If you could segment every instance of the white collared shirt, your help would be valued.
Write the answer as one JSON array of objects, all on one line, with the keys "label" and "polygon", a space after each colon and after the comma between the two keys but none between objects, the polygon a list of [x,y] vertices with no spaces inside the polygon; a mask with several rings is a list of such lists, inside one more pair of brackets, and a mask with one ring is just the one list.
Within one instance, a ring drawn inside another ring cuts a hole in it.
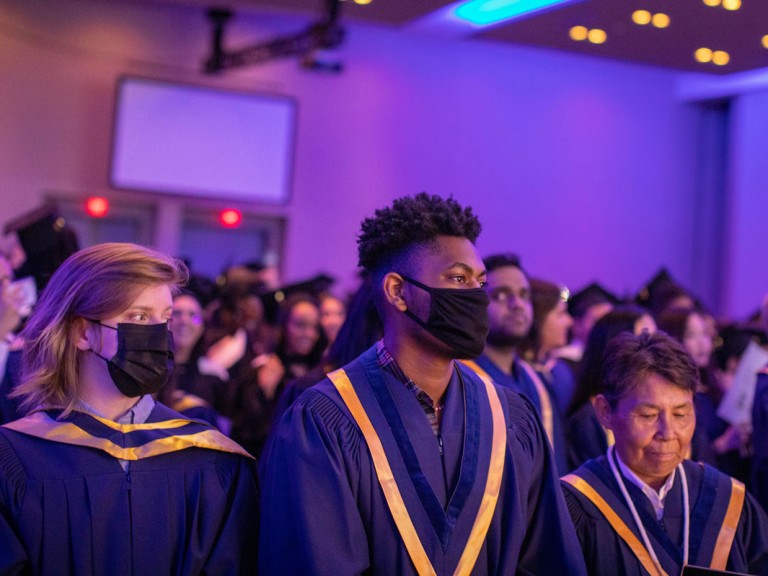
[{"label": "white collared shirt", "polygon": [[622,474],[640,489],[650,501],[654,509],[657,521],[659,521],[663,518],[664,508],[664,500],[671,489],[673,485],[676,473],[676,468],[670,474],[658,492],[644,482],[632,471],[626,466],[619,456],[618,452],[615,452],[616,459],[620,468]]}]

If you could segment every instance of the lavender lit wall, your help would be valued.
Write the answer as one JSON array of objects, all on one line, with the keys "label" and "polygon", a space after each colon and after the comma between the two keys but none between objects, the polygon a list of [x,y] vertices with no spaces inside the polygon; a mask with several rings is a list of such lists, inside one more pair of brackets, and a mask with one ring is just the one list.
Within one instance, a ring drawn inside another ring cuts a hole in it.
[{"label": "lavender lit wall", "polygon": [[732,143],[729,216],[730,240],[727,247],[728,267],[727,271],[731,280],[727,294],[727,308],[732,314],[743,316],[755,310],[768,292],[768,267],[766,263],[766,250],[768,246],[768,87],[762,91],[745,93],[735,98],[733,103],[731,139]]},{"label": "lavender lit wall", "polygon": [[[511,250],[520,254],[531,273],[576,287],[598,278],[620,293],[632,293],[662,265],[694,290],[693,258],[696,234],[695,154],[698,113],[694,105],[681,103],[675,95],[676,72],[486,42],[437,40],[369,26],[350,25],[341,57],[347,69],[339,77],[302,72],[294,61],[275,62],[216,78],[202,78],[196,73],[207,49],[209,31],[202,10],[164,5],[83,1],[6,0],[0,3],[0,22],[5,40],[0,55],[2,133],[0,137],[0,181],[5,220],[38,204],[44,193],[52,190],[75,195],[110,192],[107,182],[114,84],[123,73],[295,96],[299,107],[292,202],[285,208],[268,210],[289,220],[283,271],[288,281],[326,270],[351,285],[355,267],[355,235],[361,218],[397,196],[423,190],[455,197],[474,206],[485,226],[478,245],[482,254]],[[233,46],[301,29],[307,22],[281,14],[254,14],[237,18],[228,40]],[[176,249],[178,220],[165,197],[149,197],[161,205],[156,246],[169,251]]]}]

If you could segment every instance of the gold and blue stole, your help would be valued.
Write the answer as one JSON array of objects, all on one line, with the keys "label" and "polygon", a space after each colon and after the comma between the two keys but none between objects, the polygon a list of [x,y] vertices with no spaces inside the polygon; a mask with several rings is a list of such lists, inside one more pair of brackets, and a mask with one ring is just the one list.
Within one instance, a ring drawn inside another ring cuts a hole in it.
[{"label": "gold and blue stole", "polygon": [[94,448],[105,452],[118,459],[133,461],[178,451],[193,447],[215,450],[237,454],[252,458],[242,447],[206,423],[180,418],[140,424],[122,424],[87,413],[74,411],[63,417],[61,410],[40,410],[13,422],[4,425],[4,427],[23,434],[55,442]]},{"label": "gold and blue stole", "polygon": [[[397,408],[383,381],[378,378],[366,378],[370,388],[359,387],[358,391],[343,368],[328,375],[362,433],[368,447],[378,480],[393,519],[407,551],[419,575],[432,575],[436,573],[413,519],[414,514],[421,519],[425,513],[445,552],[452,539],[457,537],[455,530],[460,515],[468,501],[479,502],[470,525],[463,526],[467,535],[453,574],[464,575],[471,573],[484,542],[496,508],[503,474],[506,451],[506,420],[498,394],[490,380],[483,379],[479,387],[468,371],[463,374],[457,366],[458,377],[463,384],[465,411],[465,428],[463,458],[457,484],[445,510],[435,495],[420,465],[415,451]],[[480,443],[488,444],[482,433],[481,410],[489,410],[491,423],[490,454],[480,463]],[[393,472],[393,459],[404,464],[408,476]],[[410,508],[406,501],[415,491],[422,510],[415,510],[412,498]],[[380,415],[387,424],[386,429],[381,426]],[[372,420],[380,422],[378,431]],[[483,481],[483,488],[478,488],[476,484]],[[369,374],[374,367],[370,365],[368,369]],[[488,403],[483,409],[481,402]]]},{"label": "gold and blue stole", "polygon": [[[725,570],[743,507],[745,496],[745,489],[742,483],[719,472],[713,467],[686,461],[684,465],[689,480],[693,474],[701,478],[701,484],[698,490],[698,497],[691,495],[691,505],[690,563],[718,570]],[[634,522],[626,511],[626,507],[616,495],[612,480],[599,462],[604,461],[602,456],[598,461],[590,461],[575,472],[565,476],[560,480],[571,486],[589,500],[600,512],[614,531],[625,543],[650,575],[658,574],[647,550],[635,533]],[[671,541],[662,534],[655,519],[647,518],[645,524],[650,536],[660,543],[656,553],[670,552]],[[638,510],[643,518],[642,510]]]}]

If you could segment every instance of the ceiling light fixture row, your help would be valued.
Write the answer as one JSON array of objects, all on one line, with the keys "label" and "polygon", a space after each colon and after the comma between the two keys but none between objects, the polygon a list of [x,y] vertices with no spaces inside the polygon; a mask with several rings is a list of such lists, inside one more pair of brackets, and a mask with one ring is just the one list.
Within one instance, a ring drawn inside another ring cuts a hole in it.
[{"label": "ceiling light fixture row", "polygon": [[574,26],[570,29],[569,34],[570,38],[575,41],[587,41],[594,44],[601,44],[605,43],[607,39],[607,35],[605,31],[597,28],[589,29],[584,26]]},{"label": "ceiling light fixture row", "polygon": [[720,7],[730,11],[734,11],[740,9],[742,4],[741,0],[701,0],[705,5],[713,8]]},{"label": "ceiling light fixture row", "polygon": [[653,14],[646,10],[637,10],[632,13],[632,19],[635,24],[643,26],[650,24],[657,28],[667,28],[670,24],[670,17],[664,13],[657,13]]},{"label": "ceiling light fixture row", "polygon": [[730,60],[730,56],[727,51],[717,50],[712,50],[709,48],[703,47],[696,50],[693,57],[700,63],[711,63],[718,66],[725,66]]}]

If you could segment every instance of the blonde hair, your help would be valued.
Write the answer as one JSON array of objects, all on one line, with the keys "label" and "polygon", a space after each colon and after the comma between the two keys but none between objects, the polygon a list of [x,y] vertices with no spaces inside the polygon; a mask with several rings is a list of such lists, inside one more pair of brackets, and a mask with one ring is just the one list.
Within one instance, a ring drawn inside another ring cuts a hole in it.
[{"label": "blonde hair", "polygon": [[166,284],[174,292],[188,280],[187,267],[180,261],[145,247],[128,243],[105,243],[81,250],[68,258],[51,277],[22,333],[24,340],[21,383],[12,395],[22,398],[22,407],[26,409],[37,407],[72,409],[78,401],[77,391],[80,354],[75,344],[84,319],[100,319],[121,313],[131,305],[145,288]]}]

